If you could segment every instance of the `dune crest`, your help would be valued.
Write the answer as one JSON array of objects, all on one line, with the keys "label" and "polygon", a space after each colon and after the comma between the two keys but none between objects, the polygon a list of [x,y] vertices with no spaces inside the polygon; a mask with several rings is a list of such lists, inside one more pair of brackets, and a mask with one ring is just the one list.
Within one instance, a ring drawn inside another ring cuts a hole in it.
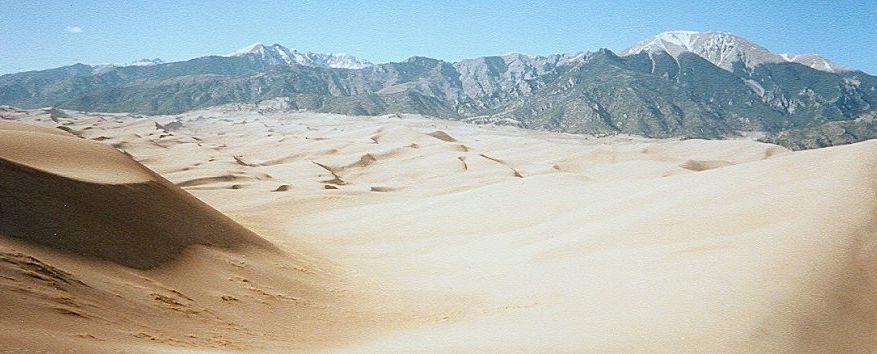
[{"label": "dune crest", "polygon": [[14,121],[0,120],[0,131],[8,131],[31,132],[50,134],[73,137],[73,135],[66,131],[58,128],[53,128],[46,126],[30,124]]},{"label": "dune crest", "polygon": [[142,269],[153,268],[174,258],[191,245],[226,247],[253,246],[271,248],[270,244],[209,206],[181,190],[127,156],[108,146],[72,137],[25,131],[1,130],[0,138],[0,235],[31,241],[83,255],[102,258],[130,267]]},{"label": "dune crest", "polygon": [[85,182],[108,184],[121,184],[154,181],[160,178],[129,157],[108,145],[89,141],[64,134],[49,134],[33,131],[0,130],[0,158],[49,173]]}]

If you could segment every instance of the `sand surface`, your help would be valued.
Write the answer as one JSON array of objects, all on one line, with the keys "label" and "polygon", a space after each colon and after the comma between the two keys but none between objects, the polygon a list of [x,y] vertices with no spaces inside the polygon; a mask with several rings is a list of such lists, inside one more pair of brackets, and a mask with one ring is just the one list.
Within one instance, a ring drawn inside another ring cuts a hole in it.
[{"label": "sand surface", "polygon": [[157,352],[190,351],[506,352],[872,352],[877,343],[877,141],[799,152],[752,141],[656,140],[623,136],[600,138],[433,120],[415,116],[350,117],[330,114],[260,112],[250,107],[224,106],[170,117],[0,108],[0,309],[0,350],[45,350]]}]

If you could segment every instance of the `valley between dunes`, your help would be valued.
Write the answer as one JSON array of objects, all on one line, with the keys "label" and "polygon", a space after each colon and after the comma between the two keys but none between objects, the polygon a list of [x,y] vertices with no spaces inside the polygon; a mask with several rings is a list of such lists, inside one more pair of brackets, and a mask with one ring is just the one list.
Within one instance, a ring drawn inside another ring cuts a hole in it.
[{"label": "valley between dunes", "polygon": [[877,141],[799,152],[749,140],[660,140],[623,136],[601,138],[433,120],[411,115],[368,117],[259,111],[252,107],[228,105],[168,117],[0,107],[0,351],[155,352],[180,351],[510,352],[872,352],[877,340]]}]

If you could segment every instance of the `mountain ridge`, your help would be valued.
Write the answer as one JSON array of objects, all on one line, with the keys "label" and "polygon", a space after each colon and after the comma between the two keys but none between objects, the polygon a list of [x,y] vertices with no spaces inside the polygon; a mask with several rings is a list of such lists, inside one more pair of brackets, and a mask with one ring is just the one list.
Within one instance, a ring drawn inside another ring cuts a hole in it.
[{"label": "mountain ridge", "polygon": [[[732,38],[734,46],[710,33],[687,32],[673,43],[661,41],[660,51],[646,40],[618,54],[608,50],[536,56],[513,53],[450,62],[418,56],[399,62],[366,65],[358,68],[333,67],[327,55],[306,55],[279,45],[256,44],[223,56],[206,56],[185,61],[143,66],[113,67],[101,72],[82,64],[60,68],[0,76],[0,103],[24,107],[54,106],[87,111],[127,111],[151,114],[172,114],[203,107],[229,103],[251,103],[282,96],[287,109],[361,115],[416,113],[439,118],[520,126],[527,128],[601,135],[622,133],[658,137],[724,138],[758,130],[788,146],[805,148],[877,137],[877,130],[860,118],[877,113],[877,77],[858,71],[819,69],[773,53],[740,37]],[[834,122],[844,122],[829,129],[821,126]],[[796,133],[781,135],[793,129]]]},{"label": "mountain ridge", "polygon": [[653,53],[659,51],[667,52],[673,56],[677,56],[682,52],[694,53],[710,61],[717,66],[727,70],[732,70],[735,62],[742,61],[748,69],[764,63],[772,63],[793,62],[808,66],[817,70],[829,72],[842,72],[854,70],[836,64],[816,54],[790,54],[786,53],[774,54],[767,49],[749,40],[731,33],[720,32],[669,31],[648,38],[620,52],[621,55],[629,55],[638,53],[643,51]]},{"label": "mountain ridge", "polygon": [[267,63],[271,65],[285,64],[290,65],[295,64],[309,66],[348,69],[360,69],[375,65],[367,60],[360,59],[344,53],[323,53],[303,52],[285,47],[279,44],[275,44],[267,46],[260,42],[257,42],[246,47],[224,55],[227,57],[250,57]]}]

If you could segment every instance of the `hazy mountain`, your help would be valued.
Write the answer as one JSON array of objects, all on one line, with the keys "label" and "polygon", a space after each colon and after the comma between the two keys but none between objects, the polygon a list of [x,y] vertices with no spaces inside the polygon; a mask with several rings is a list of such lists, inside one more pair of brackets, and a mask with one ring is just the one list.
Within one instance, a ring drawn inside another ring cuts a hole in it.
[{"label": "hazy mountain", "polygon": [[223,103],[254,102],[281,96],[283,108],[366,115],[402,112],[418,113],[442,118],[516,125],[521,127],[578,133],[607,134],[626,133],[657,137],[673,136],[715,138],[751,131],[767,132],[766,139],[797,148],[814,147],[877,137],[877,129],[872,118],[877,110],[877,77],[838,66],[816,55],[779,55],[740,37],[722,33],[664,32],[617,54],[609,50],[541,56],[511,54],[463,60],[455,63],[417,56],[398,63],[375,64],[346,55],[303,53],[278,45],[266,46],[257,44],[223,56],[208,56],[181,62],[128,66],[91,66],[80,64],[60,68],[0,76],[0,104],[28,107],[51,106],[90,111],[123,111],[170,114]]}]

